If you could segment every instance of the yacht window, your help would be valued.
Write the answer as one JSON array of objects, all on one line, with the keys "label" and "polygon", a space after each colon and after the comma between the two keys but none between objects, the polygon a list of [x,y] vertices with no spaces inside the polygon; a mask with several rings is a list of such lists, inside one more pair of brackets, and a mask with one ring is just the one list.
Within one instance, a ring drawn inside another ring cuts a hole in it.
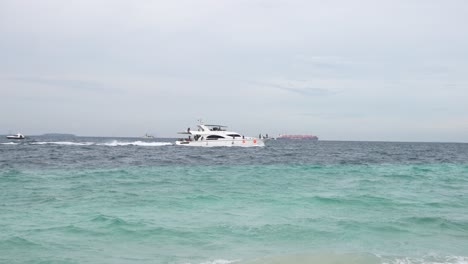
[{"label": "yacht window", "polygon": [[242,137],[238,134],[229,134],[226,136],[233,137]]},{"label": "yacht window", "polygon": [[205,139],[210,140],[216,140],[221,138],[225,138],[223,136],[215,135],[210,135]]}]

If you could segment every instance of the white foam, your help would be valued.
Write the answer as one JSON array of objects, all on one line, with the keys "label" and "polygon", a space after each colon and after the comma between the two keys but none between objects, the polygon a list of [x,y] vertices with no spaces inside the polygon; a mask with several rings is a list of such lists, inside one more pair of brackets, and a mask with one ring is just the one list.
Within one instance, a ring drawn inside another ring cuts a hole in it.
[{"label": "white foam", "polygon": [[468,264],[468,256],[451,256],[429,255],[418,257],[394,256],[384,256],[369,254],[356,254],[350,253],[346,254],[324,253],[318,254],[303,254],[293,255],[273,256],[265,257],[243,262],[243,264],[269,264],[273,263],[278,264],[300,264],[309,263],[332,264],[373,264],[377,263],[386,264]]},{"label": "white foam", "polygon": [[0,144],[5,145],[17,145],[20,143],[11,142],[7,142],[9,143],[0,143]]},{"label": "white foam", "polygon": [[396,258],[389,260],[384,260],[383,259],[382,264],[468,264],[468,257],[466,256],[447,256],[443,257],[433,256],[429,256],[427,257],[418,258],[408,257]]},{"label": "white foam", "polygon": [[[94,145],[101,146],[140,146],[148,147],[165,146],[172,145],[172,143],[168,142],[150,142],[138,141],[126,142],[114,140],[114,141],[109,142],[105,143],[87,142],[71,142],[67,141],[51,142],[34,142],[30,144],[35,145],[55,145],[76,146],[90,146]],[[15,143],[11,142],[12,143],[1,143],[4,144],[17,144],[19,143]]]},{"label": "white foam", "polygon": [[61,142],[34,142],[30,144],[37,145],[48,145],[46,144],[61,145],[78,146],[89,146],[95,144],[91,142],[70,142],[65,141]]},{"label": "white foam", "polygon": [[165,146],[172,145],[172,143],[168,142],[146,142],[142,141],[124,142],[114,140],[114,141],[107,143],[99,143],[96,145],[107,146],[143,146],[148,147],[161,146]]}]

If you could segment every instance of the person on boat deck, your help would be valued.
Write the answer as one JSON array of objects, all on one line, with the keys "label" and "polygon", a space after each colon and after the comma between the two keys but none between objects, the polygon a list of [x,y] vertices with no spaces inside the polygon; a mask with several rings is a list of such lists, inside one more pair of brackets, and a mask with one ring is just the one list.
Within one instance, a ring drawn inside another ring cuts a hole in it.
[{"label": "person on boat deck", "polygon": [[187,128],[187,132],[190,132],[190,128],[191,127]]}]

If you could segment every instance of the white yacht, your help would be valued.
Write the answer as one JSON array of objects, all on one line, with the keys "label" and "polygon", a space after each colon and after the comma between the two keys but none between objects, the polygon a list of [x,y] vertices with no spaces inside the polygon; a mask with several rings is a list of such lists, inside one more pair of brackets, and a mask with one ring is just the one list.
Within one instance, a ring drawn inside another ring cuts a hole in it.
[{"label": "white yacht", "polygon": [[222,146],[229,147],[233,146],[242,147],[251,147],[258,146],[260,147],[265,146],[263,139],[252,137],[248,137],[232,131],[228,131],[226,126],[220,125],[210,125],[204,124],[200,122],[197,129],[193,130],[189,128],[186,131],[178,133],[188,136],[182,139],[178,139],[175,143],[178,145],[192,146],[211,147],[217,147]]},{"label": "white yacht", "polygon": [[19,133],[18,134],[6,136],[7,139],[25,139],[25,136]]}]

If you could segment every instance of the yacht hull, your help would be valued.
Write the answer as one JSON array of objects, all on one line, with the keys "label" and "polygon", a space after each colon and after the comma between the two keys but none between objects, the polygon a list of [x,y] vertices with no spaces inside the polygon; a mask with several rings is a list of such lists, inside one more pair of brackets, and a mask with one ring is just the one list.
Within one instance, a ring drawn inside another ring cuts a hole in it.
[{"label": "yacht hull", "polygon": [[5,137],[8,139],[21,140],[26,138],[24,137],[10,136]]},{"label": "yacht hull", "polygon": [[195,141],[181,140],[175,141],[176,145],[186,146],[207,147],[261,147],[265,146],[264,141],[259,139],[236,139],[226,140],[221,139],[217,140],[203,140]]}]

